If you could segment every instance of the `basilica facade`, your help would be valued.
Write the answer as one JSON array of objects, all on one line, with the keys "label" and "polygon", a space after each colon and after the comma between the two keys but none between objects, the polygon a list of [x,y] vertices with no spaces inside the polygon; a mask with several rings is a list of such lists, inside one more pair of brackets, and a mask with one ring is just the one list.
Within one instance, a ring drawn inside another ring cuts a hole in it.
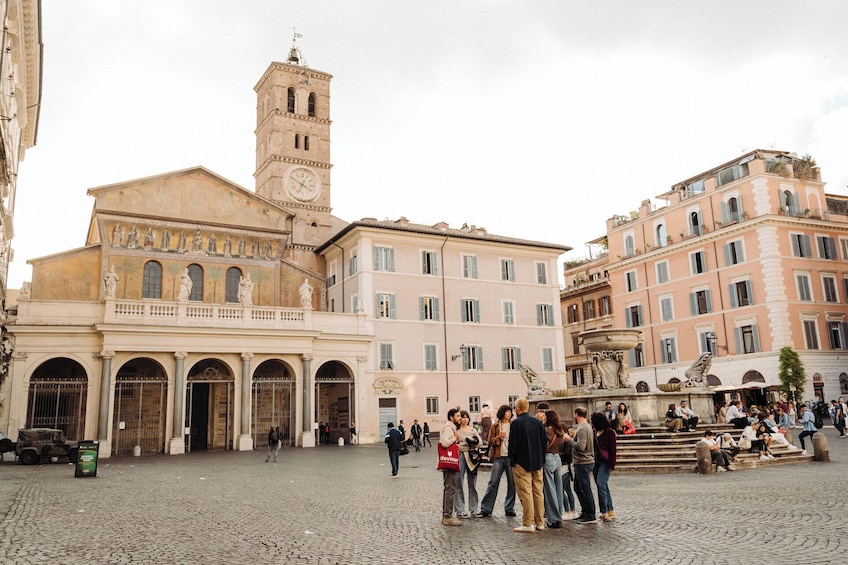
[{"label": "basilica facade", "polygon": [[412,226],[408,222],[342,221],[331,214],[330,75],[304,66],[294,47],[286,63],[272,62],[257,84],[255,192],[199,167],[88,189],[95,202],[84,246],[32,260],[32,280],[23,290],[7,326],[13,345],[8,377],[1,387],[0,430],[12,435],[21,427],[60,427],[73,439],[99,439],[101,456],[155,453],[181,454],[212,449],[250,450],[265,444],[269,429],[277,426],[289,445],[314,446],[318,421],[330,425],[330,442],[351,441],[350,428],[356,424],[360,442],[382,441],[386,420],[417,419],[437,425],[452,404],[479,411],[482,403],[501,404],[525,391],[519,365],[532,366],[554,390],[564,383],[562,328],[557,302],[556,259],[568,247],[490,235],[482,227]]}]

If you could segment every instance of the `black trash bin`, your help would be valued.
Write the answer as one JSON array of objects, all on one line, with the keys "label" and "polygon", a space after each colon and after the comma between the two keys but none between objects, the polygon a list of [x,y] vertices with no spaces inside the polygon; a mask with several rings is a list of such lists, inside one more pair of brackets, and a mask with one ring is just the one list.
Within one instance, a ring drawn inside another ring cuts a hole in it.
[{"label": "black trash bin", "polygon": [[99,442],[90,440],[79,442],[77,459],[75,463],[75,477],[92,477],[96,476],[99,450]]}]

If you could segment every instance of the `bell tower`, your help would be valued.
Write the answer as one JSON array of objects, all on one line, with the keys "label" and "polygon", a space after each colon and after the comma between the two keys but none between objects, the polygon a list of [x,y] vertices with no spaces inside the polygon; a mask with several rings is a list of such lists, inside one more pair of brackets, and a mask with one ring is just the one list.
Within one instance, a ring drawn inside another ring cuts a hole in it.
[{"label": "bell tower", "polygon": [[254,88],[257,96],[256,159],[255,181],[257,194],[286,207],[295,213],[291,227],[290,251],[297,256],[299,251],[310,251],[331,236],[330,130],[330,87],[331,75],[309,68],[295,42],[300,34],[295,34],[287,62],[272,62]]}]

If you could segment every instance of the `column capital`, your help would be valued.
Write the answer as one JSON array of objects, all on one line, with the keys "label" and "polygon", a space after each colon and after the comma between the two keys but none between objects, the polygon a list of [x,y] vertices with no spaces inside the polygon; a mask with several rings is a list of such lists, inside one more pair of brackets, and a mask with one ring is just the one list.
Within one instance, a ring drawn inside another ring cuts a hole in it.
[{"label": "column capital", "polygon": [[115,355],[115,351],[111,350],[102,350],[100,353],[95,355],[96,358],[106,359],[106,358],[110,359],[114,357]]},{"label": "column capital", "polygon": [[301,357],[303,361],[311,361],[313,360],[313,356],[310,354],[303,354]]},{"label": "column capital", "polygon": [[242,361],[243,360],[249,360],[253,358],[254,356],[254,354],[249,352],[245,352],[241,354]]},{"label": "column capital", "polygon": [[356,357],[356,359],[359,363],[363,363],[367,362],[368,358],[366,355],[360,355]]},{"label": "column capital", "polygon": [[11,355],[13,359],[18,360],[26,360],[28,355],[26,352],[18,350],[14,350]]},{"label": "column capital", "polygon": [[174,353],[175,360],[176,359],[185,359],[189,353],[181,351],[178,351]]}]

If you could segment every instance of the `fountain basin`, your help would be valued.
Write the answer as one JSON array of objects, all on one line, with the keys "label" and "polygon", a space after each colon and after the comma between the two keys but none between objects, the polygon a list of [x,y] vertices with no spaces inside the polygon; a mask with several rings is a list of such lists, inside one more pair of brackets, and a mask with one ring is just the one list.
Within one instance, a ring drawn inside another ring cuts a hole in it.
[{"label": "fountain basin", "polygon": [[633,349],[641,342],[641,332],[636,329],[632,329],[610,328],[610,329],[589,330],[579,334],[580,341],[588,351],[593,352],[608,350],[620,350],[625,351]]}]

